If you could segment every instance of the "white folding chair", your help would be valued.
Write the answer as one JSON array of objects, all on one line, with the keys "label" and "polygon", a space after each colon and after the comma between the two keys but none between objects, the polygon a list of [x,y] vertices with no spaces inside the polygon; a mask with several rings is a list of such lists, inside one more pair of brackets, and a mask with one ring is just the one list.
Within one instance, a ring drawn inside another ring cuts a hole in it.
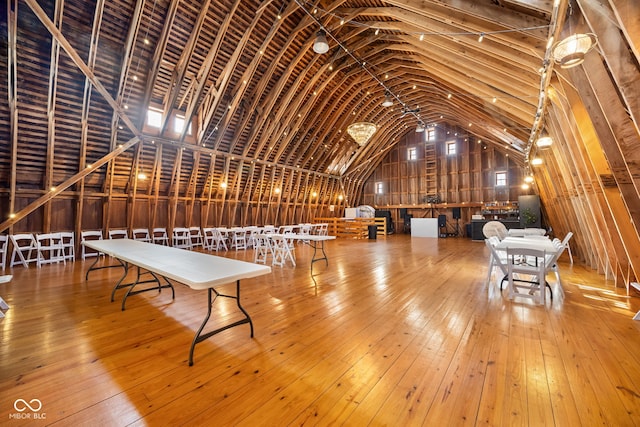
[{"label": "white folding chair", "polygon": [[169,240],[166,228],[154,228],[152,233],[152,237],[153,243],[162,245],[167,246],[169,246]]},{"label": "white folding chair", "polygon": [[553,244],[557,250],[557,252],[553,254],[547,254],[547,270],[554,273],[556,280],[557,286],[560,296],[564,296],[564,291],[562,283],[559,269],[558,264],[558,260],[563,253],[568,247],[568,245],[564,245],[563,242],[556,238],[553,240]]},{"label": "white folding chair", "polygon": [[203,236],[200,227],[194,227],[196,226],[192,227],[189,227],[189,230],[191,242],[190,241],[192,249],[193,248],[198,247],[202,247],[204,246],[203,241]]},{"label": "white folding chair", "polygon": [[42,265],[52,263],[58,263],[62,261],[66,263],[63,253],[62,239],[59,233],[46,233],[42,234],[37,234],[35,238],[37,246],[37,265],[39,269]]},{"label": "white folding chair", "polygon": [[[10,235],[13,248],[10,264],[10,268],[17,264],[21,264],[28,268],[28,263],[37,263],[38,259],[37,256],[38,252],[37,247],[37,243],[33,235],[28,233],[21,234]],[[18,260],[16,260],[16,255],[18,255]]]},{"label": "white folding chair", "polygon": [[214,231],[214,250],[217,251],[223,248],[227,252],[228,248],[226,240],[227,240],[225,235],[217,228],[215,228]]},{"label": "white folding chair", "polygon": [[246,232],[244,228],[240,227],[236,227],[231,229],[232,237],[231,248],[235,248],[236,252],[240,249],[245,250],[247,246],[246,243]]},{"label": "white folding chair", "polygon": [[291,245],[290,239],[286,239],[286,235],[279,235],[275,236],[270,236],[273,256],[272,265],[279,266],[284,266],[287,260],[290,260],[293,266],[296,266],[296,262],[293,253],[294,249]]},{"label": "white folding chair", "polygon": [[261,263],[266,265],[268,257],[271,252],[270,238],[264,234],[256,234],[254,237],[254,246],[253,244],[254,252],[254,263]]},{"label": "white folding chair", "polygon": [[246,244],[247,248],[252,248],[255,244],[256,236],[261,233],[261,228],[257,226],[250,226],[245,228],[247,232],[247,236],[246,237],[247,240]]},{"label": "white folding chair", "polygon": [[533,299],[536,303],[545,304],[546,287],[551,287],[546,283],[547,261],[545,250],[526,248],[507,248],[508,281],[509,295],[509,300],[517,297],[521,297]]},{"label": "white folding chair", "polygon": [[8,244],[9,239],[7,235],[0,235],[0,267],[3,271],[6,265],[6,259]]},{"label": "white folding chair", "polygon": [[177,227],[173,229],[172,236],[172,246],[178,248],[191,250],[191,239],[190,232],[188,228],[181,227]]},{"label": "white folding chair", "polygon": [[[86,230],[81,232],[81,242],[95,240],[102,240],[103,238],[102,231],[98,230]],[[85,246],[86,245],[81,245],[81,257],[84,261],[88,257],[98,256],[99,252]]]},{"label": "white folding chair", "polygon": [[132,230],[132,236],[133,240],[134,240],[151,243],[151,237],[147,228],[138,228]]},{"label": "white folding chair", "polygon": [[485,245],[490,249],[490,255],[487,279],[486,282],[488,286],[491,282],[491,278],[494,270],[497,268],[500,275],[502,275],[499,282],[499,286],[502,291],[504,281],[507,280],[508,271],[507,262],[507,257],[505,252],[496,248],[496,244],[499,243],[499,239],[494,236],[485,240]]},{"label": "white folding chair", "polygon": [[569,242],[573,235],[573,233],[572,232],[568,232],[562,241],[562,246],[563,244],[564,249],[566,249],[569,255],[571,265],[573,265],[573,259]]},{"label": "white folding chair", "polygon": [[66,260],[75,261],[75,233],[70,231],[66,231],[64,232],[60,232],[61,242],[63,253],[63,257],[66,262]]},{"label": "white folding chair", "polygon": [[128,234],[127,230],[119,229],[115,229],[113,230],[109,230],[108,235],[109,239],[124,239],[128,238]]},{"label": "white folding chair", "polygon": [[211,227],[206,227],[202,229],[203,235],[203,248],[207,250],[214,250],[215,243],[215,228]]}]

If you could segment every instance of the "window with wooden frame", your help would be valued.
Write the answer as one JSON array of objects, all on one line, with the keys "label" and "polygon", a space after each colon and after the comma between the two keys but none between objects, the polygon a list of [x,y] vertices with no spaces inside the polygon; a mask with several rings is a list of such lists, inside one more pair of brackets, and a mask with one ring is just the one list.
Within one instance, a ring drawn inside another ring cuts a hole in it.
[{"label": "window with wooden frame", "polygon": [[376,182],[375,185],[375,193],[378,194],[382,194],[384,193],[383,186],[383,182]]},{"label": "window with wooden frame", "polygon": [[446,144],[446,154],[449,155],[455,155],[456,153],[456,141],[447,141]]},{"label": "window with wooden frame", "polygon": [[507,184],[507,173],[504,171],[499,171],[495,173],[496,184],[494,185],[499,186],[506,186]]}]

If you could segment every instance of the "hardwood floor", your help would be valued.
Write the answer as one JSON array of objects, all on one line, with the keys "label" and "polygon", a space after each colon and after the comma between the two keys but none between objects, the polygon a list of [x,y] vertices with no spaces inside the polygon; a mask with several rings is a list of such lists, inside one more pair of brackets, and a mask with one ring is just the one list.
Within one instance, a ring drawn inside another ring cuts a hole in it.
[{"label": "hardwood floor", "polygon": [[[461,238],[413,239],[403,234],[371,241],[336,240],[328,243],[329,265],[315,264],[315,284],[309,273],[310,247],[296,245],[297,267],[274,268],[271,275],[242,282],[242,302],[254,321],[255,337],[251,340],[247,324],[230,329],[196,346],[194,367],[187,364],[189,346],[206,310],[206,293],[176,284],[176,298],[172,302],[170,292],[140,294],[129,298],[126,311],[120,311],[121,290],[113,304],[108,299],[119,269],[95,271],[86,282],[83,274],[92,260],[34,268],[13,268],[13,281],[0,286],[0,293],[11,307],[0,322],[0,425],[27,425],[25,419],[17,419],[16,401],[38,399],[43,405],[39,413],[21,412],[34,425],[352,425],[560,425],[640,425],[640,322],[630,319],[640,308],[640,297],[630,297],[595,273],[576,265],[561,264],[565,297],[537,307],[530,301],[509,301],[495,284],[486,286],[488,252],[483,244]],[[238,312],[231,300],[217,300],[213,311],[221,321],[235,320]],[[226,256],[252,260],[252,250],[244,252],[228,252]]]}]

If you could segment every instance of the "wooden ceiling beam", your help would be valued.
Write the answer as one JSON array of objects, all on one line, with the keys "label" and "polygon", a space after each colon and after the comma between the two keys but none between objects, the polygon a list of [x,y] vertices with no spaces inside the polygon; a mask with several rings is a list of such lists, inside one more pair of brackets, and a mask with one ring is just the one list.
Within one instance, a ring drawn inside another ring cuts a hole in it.
[{"label": "wooden ceiling beam", "polygon": [[[546,17],[537,17],[532,14],[526,14],[512,9],[508,9],[490,2],[478,2],[470,4],[468,1],[460,0],[385,0],[386,3],[417,14],[444,22],[454,22],[460,25],[470,25],[473,21],[472,17],[486,25],[494,25],[500,28],[519,29],[549,25]],[[525,32],[542,40],[546,39],[546,33],[541,29],[532,29]],[[551,14],[552,2],[547,2],[547,8],[545,15]],[[481,30],[481,28],[474,28],[474,30]]]},{"label": "wooden ceiling beam", "polygon": [[640,3],[636,1],[620,0],[609,0],[609,4],[613,11],[616,17],[616,20],[620,28],[629,44],[630,48],[635,56],[636,62],[640,62]]},{"label": "wooden ceiling beam", "polygon": [[[185,115],[185,123],[190,123],[195,112],[201,106],[200,100],[209,84],[209,79],[218,51],[219,47],[223,40],[225,34],[233,20],[234,15],[242,0],[236,0],[227,14],[214,43],[214,48],[210,49],[202,65],[199,70],[196,78],[197,84],[193,91],[191,99],[187,107]],[[221,94],[225,93],[228,84],[233,74],[233,70],[237,65],[240,54],[244,48],[252,29],[256,24],[255,17],[250,28],[246,30],[242,40],[237,46],[232,56],[228,61],[220,76],[216,79],[213,86],[215,96],[211,99],[216,100],[206,107],[216,109],[221,101]],[[188,130],[186,125],[180,136],[180,140],[183,140]],[[236,106],[240,99],[235,100]],[[233,110],[233,104],[230,109]]]},{"label": "wooden ceiling beam", "polygon": [[108,91],[97,78],[87,64],[83,61],[79,55],[55,25],[49,18],[45,11],[40,7],[36,0],[24,0],[38,18],[58,42],[72,60],[89,79],[94,86],[112,108],[117,112],[119,117],[127,126],[134,135],[140,137],[141,133],[136,126],[125,113],[125,111],[113,98]]},{"label": "wooden ceiling beam", "polygon": [[[164,24],[151,60],[146,75],[146,84],[142,99],[142,106],[146,108],[150,107],[156,85],[165,53],[169,44],[171,30],[178,12],[178,8],[180,0],[171,0],[165,16]],[[146,115],[144,113],[139,124],[142,129]]]},{"label": "wooden ceiling beam", "polygon": [[[178,99],[185,85],[187,70],[191,61],[198,43],[202,26],[204,25],[210,5],[211,0],[202,0],[203,1],[198,15],[179,59],[175,65],[169,85],[163,101],[163,118],[160,129],[160,134],[164,133],[172,112],[178,102]],[[207,56],[207,60],[212,61],[215,57],[219,48],[219,40],[224,33],[224,27],[211,47]],[[189,123],[185,120],[185,124]]]},{"label": "wooden ceiling beam", "polygon": [[[616,23],[616,17],[613,11],[604,4],[590,0],[579,0],[578,3],[589,26],[593,32],[598,35],[598,47],[606,62],[627,110],[632,119],[637,133],[640,133],[640,98],[636,90],[640,87],[640,74],[638,70],[638,57],[632,55],[628,47],[627,40],[623,37],[619,27]],[[640,31],[640,17],[636,17],[638,21],[638,28]],[[636,11],[640,12],[639,6]]]}]

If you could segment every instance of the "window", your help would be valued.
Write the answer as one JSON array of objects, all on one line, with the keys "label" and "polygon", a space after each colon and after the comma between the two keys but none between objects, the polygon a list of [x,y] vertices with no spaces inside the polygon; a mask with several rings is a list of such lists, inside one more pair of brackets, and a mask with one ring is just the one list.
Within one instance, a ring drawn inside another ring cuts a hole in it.
[{"label": "window", "polygon": [[[185,120],[184,116],[180,116],[176,115],[174,121],[174,132],[177,133],[181,133],[184,129],[185,124]],[[187,132],[188,135],[191,135],[191,125],[189,125]]]},{"label": "window", "polygon": [[383,194],[383,182],[376,182],[375,185],[375,193],[378,194]]},{"label": "window", "polygon": [[417,151],[416,147],[409,147],[408,150],[407,154],[407,158],[409,161],[416,160],[417,160]]},{"label": "window", "polygon": [[496,172],[496,186],[506,186],[507,184],[507,174],[508,173],[500,171],[502,172]]},{"label": "window", "polygon": [[161,126],[162,120],[162,111],[157,110],[153,109],[149,109],[147,113],[147,125],[151,127],[158,128],[162,127]]},{"label": "window", "polygon": [[446,143],[446,154],[449,155],[455,155],[456,153],[456,142],[454,141],[450,141]]},{"label": "window", "polygon": [[436,137],[436,132],[434,127],[432,127],[427,129],[426,136],[428,141],[435,141]]}]

